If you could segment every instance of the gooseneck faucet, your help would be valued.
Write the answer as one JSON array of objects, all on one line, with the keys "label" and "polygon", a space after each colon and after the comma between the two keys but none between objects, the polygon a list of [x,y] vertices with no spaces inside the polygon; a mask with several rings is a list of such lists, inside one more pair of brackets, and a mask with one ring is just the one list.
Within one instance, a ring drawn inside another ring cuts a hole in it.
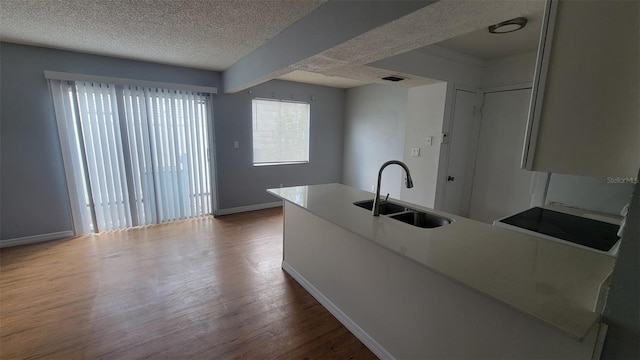
[{"label": "gooseneck faucet", "polygon": [[396,164],[402,167],[405,171],[406,175],[405,184],[407,188],[413,188],[413,182],[410,173],[409,168],[403,162],[396,160],[392,160],[384,163],[381,167],[378,174],[376,192],[372,209],[373,216],[379,216],[380,212],[380,194],[381,180],[383,171],[387,166],[392,164]]}]

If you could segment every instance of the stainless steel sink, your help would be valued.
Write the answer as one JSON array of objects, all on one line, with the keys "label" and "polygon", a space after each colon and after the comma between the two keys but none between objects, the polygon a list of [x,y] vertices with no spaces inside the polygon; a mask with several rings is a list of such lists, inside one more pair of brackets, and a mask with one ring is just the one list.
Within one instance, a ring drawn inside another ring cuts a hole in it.
[{"label": "stainless steel sink", "polygon": [[392,218],[406,223],[412,225],[423,228],[434,228],[450,224],[452,221],[449,219],[440,216],[419,211],[412,210],[405,212],[399,213],[389,216]]},{"label": "stainless steel sink", "polygon": [[[385,215],[393,219],[415,226],[423,228],[434,228],[450,224],[453,220],[433,214],[424,212],[391,202],[385,201],[380,204],[380,215]],[[363,201],[354,202],[354,205],[372,211],[374,200],[365,200]]]},{"label": "stainless steel sink", "polygon": [[[380,215],[386,215],[398,213],[410,210],[409,209],[401,205],[389,202],[382,202],[380,205]],[[362,201],[354,202],[354,205],[358,206],[371,211],[373,207],[373,200],[366,200]]]}]

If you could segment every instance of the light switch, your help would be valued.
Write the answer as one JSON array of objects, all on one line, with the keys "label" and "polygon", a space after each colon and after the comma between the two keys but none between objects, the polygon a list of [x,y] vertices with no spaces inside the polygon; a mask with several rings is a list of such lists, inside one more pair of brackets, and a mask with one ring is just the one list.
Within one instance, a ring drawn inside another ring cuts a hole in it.
[{"label": "light switch", "polygon": [[427,136],[426,140],[426,144],[429,146],[431,146],[433,142],[433,136]]},{"label": "light switch", "polygon": [[233,144],[234,149],[238,149],[239,147],[239,141],[234,141]]},{"label": "light switch", "polygon": [[420,155],[420,148],[412,148],[411,151],[411,156],[414,157],[419,157]]}]

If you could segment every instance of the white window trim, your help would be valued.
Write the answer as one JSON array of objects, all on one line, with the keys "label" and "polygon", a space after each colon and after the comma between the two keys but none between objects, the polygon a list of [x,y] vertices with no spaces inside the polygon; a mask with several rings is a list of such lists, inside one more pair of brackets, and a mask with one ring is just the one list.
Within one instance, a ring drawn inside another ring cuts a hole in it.
[{"label": "white window trim", "polygon": [[[256,167],[272,166],[293,165],[308,164],[310,163],[311,149],[310,150],[311,142],[311,138],[309,138],[309,144],[308,142],[309,151],[308,155],[309,159],[305,161],[295,161],[257,162],[253,161],[253,166]],[[271,98],[257,97],[253,97],[252,100],[259,100],[266,101],[281,102],[302,104],[311,105],[311,103],[306,101],[287,100],[283,99]],[[309,117],[309,131],[310,133],[311,120]],[[252,129],[252,139],[253,137],[253,127]]]},{"label": "white window trim", "polygon": [[292,161],[290,162],[267,162],[255,163],[252,165],[256,167],[267,166],[286,165],[306,164],[310,163],[308,162],[310,161]]},{"label": "white window trim", "polygon": [[71,73],[51,71],[44,71],[44,77],[51,80],[74,81],[109,83],[114,85],[135,86],[170,89],[175,90],[182,90],[213,94],[217,94],[217,88],[204,86],[151,81],[132,79],[113,77],[100,76],[76,73]]},{"label": "white window trim", "polygon": [[259,97],[255,97],[251,100],[256,100],[269,101],[278,102],[295,103],[302,104],[306,104],[310,105],[310,102],[306,101],[301,101],[284,99],[270,98]]}]

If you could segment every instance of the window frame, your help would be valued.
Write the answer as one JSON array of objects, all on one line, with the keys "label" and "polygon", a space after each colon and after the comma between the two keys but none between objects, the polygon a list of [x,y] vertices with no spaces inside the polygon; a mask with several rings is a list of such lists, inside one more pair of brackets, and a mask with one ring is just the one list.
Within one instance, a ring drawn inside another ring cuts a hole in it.
[{"label": "window frame", "polygon": [[[253,97],[251,105],[252,125],[251,133],[252,137],[251,147],[252,153],[252,163],[254,167],[276,166],[289,165],[309,164],[311,157],[311,103],[306,101],[289,100],[274,98]],[[307,105],[309,108],[309,114],[307,124],[308,135],[307,144],[307,160],[285,161],[255,162],[255,158],[254,117],[255,119],[254,108],[254,101],[267,101],[284,103],[301,104]]]}]

